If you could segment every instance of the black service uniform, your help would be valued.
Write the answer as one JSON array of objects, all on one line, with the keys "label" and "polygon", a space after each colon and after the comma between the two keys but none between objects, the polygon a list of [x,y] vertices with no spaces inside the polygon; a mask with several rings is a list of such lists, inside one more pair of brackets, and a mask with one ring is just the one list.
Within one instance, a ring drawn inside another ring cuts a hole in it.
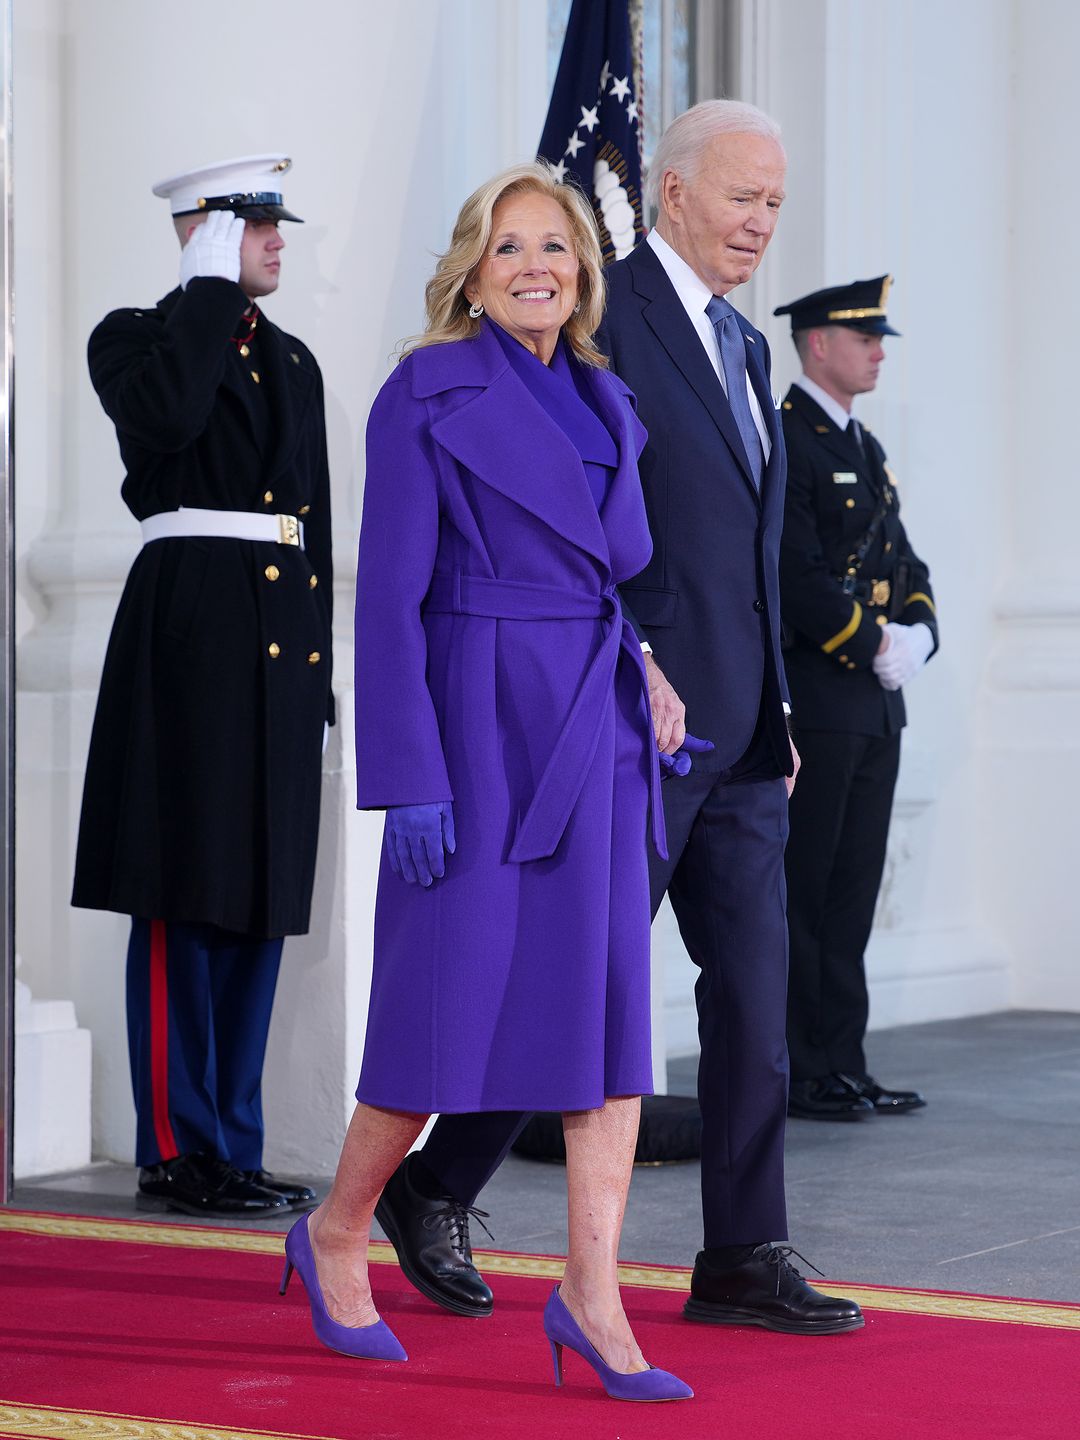
[{"label": "black service uniform", "polygon": [[[95,330],[88,345],[91,381],[116,429],[126,472],[121,494],[137,520],[182,507],[298,516],[304,524],[304,546],[233,538],[171,537],[144,544],[128,576],[108,645],[87,765],[72,903],[131,914],[135,921],[129,961],[129,1030],[139,1123],[138,1162],[145,1166],[197,1149],[213,1154],[229,1144],[230,1117],[216,1114],[215,1077],[241,1044],[249,1055],[230,1082],[249,1111],[235,1130],[247,1153],[218,1156],[248,1170],[262,1165],[258,1084],[282,937],[308,930],[319,820],[322,739],[325,721],[332,721],[330,509],[322,379],[309,349],[260,315],[251,335],[247,297],[237,283],[198,277],[151,309],[114,311]],[[192,954],[234,956],[236,981],[219,987],[212,958],[203,983],[192,982]],[[169,986],[169,969],[182,963],[184,985]],[[270,996],[244,991],[245,973]]]},{"label": "black service uniform", "polygon": [[[927,566],[913,551],[900,517],[895,481],[879,441],[864,427],[842,431],[797,383],[790,389],[781,409],[788,458],[788,482],[780,561],[781,604],[786,636],[785,668],[790,689],[794,738],[803,763],[790,805],[790,834],[786,854],[790,948],[788,1040],[793,1083],[838,1073],[866,1078],[863,1045],[869,1003],[863,961],[881,880],[905,714],[902,691],[885,691],[871,667],[887,620],[928,625],[938,646],[936,614]],[[857,553],[880,508],[884,512],[860,562]]]}]

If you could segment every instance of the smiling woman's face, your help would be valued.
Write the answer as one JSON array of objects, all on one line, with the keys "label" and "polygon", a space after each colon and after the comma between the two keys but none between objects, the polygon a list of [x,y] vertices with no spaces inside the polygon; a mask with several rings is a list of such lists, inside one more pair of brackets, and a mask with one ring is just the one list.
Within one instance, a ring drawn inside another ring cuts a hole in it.
[{"label": "smiling woman's face", "polygon": [[494,211],[491,237],[484,256],[464,291],[471,304],[481,303],[488,316],[541,359],[549,363],[561,330],[577,302],[579,267],[568,217],[556,200],[534,191],[501,199]]}]

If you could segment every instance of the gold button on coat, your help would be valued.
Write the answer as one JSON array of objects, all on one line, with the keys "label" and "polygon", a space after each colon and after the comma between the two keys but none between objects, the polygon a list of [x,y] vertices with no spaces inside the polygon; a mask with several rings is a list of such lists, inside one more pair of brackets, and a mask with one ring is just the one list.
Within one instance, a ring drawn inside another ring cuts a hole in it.
[{"label": "gold button on coat", "polygon": [[839,658],[840,662],[846,664],[848,661],[848,657],[845,655],[840,655]]},{"label": "gold button on coat", "polygon": [[246,344],[242,344],[239,348],[239,354],[246,359],[250,353],[250,347]]},{"label": "gold button on coat", "polygon": [[318,583],[318,577],[313,574],[309,578],[309,588],[313,589],[317,587]]},{"label": "gold button on coat", "polygon": [[273,491],[268,490],[264,493],[263,500],[265,504],[271,504],[274,498]]},{"label": "gold button on coat", "polygon": [[300,507],[297,513],[298,515],[303,516],[309,513],[310,509],[310,505],[305,505]]},{"label": "gold button on coat", "polygon": [[845,502],[846,507],[850,509],[855,507],[855,500],[849,497]]},{"label": "gold button on coat", "polygon": [[281,652],[280,646],[275,642],[271,642],[268,648],[268,652],[271,658],[278,658]]},{"label": "gold button on coat", "polygon": [[276,565],[271,564],[265,568],[264,573],[266,577],[269,581],[275,581],[279,578],[280,572]]},{"label": "gold button on coat", "polygon": [[251,377],[256,384],[261,384],[260,376],[258,372],[252,369],[251,373]]},{"label": "gold button on coat", "polygon": [[314,651],[309,654],[307,658],[310,665],[317,664],[321,658],[320,652]]}]

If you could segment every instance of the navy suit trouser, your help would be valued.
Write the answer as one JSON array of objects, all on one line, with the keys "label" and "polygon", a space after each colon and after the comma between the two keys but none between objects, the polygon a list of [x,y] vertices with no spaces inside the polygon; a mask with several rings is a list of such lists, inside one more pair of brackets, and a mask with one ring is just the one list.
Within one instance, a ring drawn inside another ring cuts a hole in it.
[{"label": "navy suit trouser", "polygon": [[[714,1247],[787,1238],[783,1159],[788,1077],[785,1035],[787,955],[783,853],[787,834],[787,798],[783,779],[745,780],[694,773],[664,784],[664,804],[670,860],[649,856],[653,914],[668,892],[688,951],[700,971],[696,987],[700,1037],[699,1094],[703,1120],[701,1180],[705,1246]],[[426,1165],[451,1195],[471,1205],[504,1158],[529,1116],[513,1112],[441,1116],[421,1152]]]},{"label": "navy suit trouser", "polygon": [[133,918],[127,961],[127,1013],[130,1063],[137,1118],[136,1163],[146,1167],[196,1150],[227,1161],[244,1170],[261,1168],[263,1140],[261,1077],[283,939],[262,940],[229,933],[211,925],[175,923]]}]

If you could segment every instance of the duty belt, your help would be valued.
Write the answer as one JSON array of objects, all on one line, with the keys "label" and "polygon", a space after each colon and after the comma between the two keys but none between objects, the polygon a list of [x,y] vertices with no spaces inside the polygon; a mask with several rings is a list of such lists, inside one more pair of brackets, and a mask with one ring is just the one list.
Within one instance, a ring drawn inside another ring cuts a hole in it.
[{"label": "duty belt", "polygon": [[181,507],[173,511],[160,512],[139,522],[144,545],[160,539],[194,537],[239,539],[270,542],[304,548],[303,523],[291,515]]},{"label": "duty belt", "polygon": [[[630,660],[640,681],[647,717],[651,717],[647,680],[638,639],[623,615],[614,589],[591,593],[522,582],[504,581],[456,573],[434,575],[424,611],[518,621],[559,620],[604,620],[612,623],[588,666],[531,800],[516,829],[508,859],[517,863],[550,857],[559,844],[581,792],[598,743],[598,722],[611,695],[620,651]],[[658,756],[650,720],[647,750],[650,758],[651,835],[659,857],[667,859]]]},{"label": "duty belt", "polygon": [[858,580],[851,576],[840,576],[839,580],[844,593],[862,601],[870,606],[885,607],[889,604],[891,593],[891,582],[886,579]]}]

